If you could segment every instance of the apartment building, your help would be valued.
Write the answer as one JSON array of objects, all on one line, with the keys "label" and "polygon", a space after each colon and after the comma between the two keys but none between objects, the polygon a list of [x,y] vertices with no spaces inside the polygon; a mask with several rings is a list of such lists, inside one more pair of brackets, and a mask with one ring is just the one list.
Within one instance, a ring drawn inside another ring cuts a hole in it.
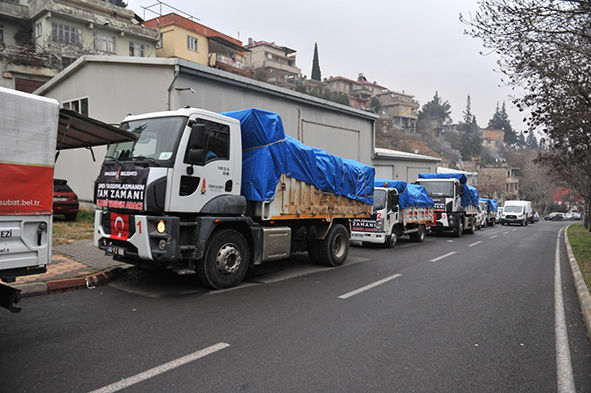
[{"label": "apartment building", "polygon": [[502,130],[490,128],[480,129],[480,135],[482,139],[482,146],[488,148],[492,150],[498,151],[504,144],[504,131]]},{"label": "apartment building", "polygon": [[296,51],[285,46],[279,46],[273,42],[261,41],[256,41],[249,37],[248,44],[244,47],[250,51],[246,53],[246,63],[249,70],[263,69],[266,75],[265,81],[283,87],[288,87],[296,81],[300,79],[301,71],[296,65]]},{"label": "apartment building", "polygon": [[388,89],[374,82],[369,82],[363,73],[359,73],[357,80],[349,79],[341,76],[325,78],[324,81],[332,91],[336,91],[344,93],[349,96],[349,106],[359,109],[369,110],[369,103],[372,97],[377,95]]},{"label": "apartment building", "polygon": [[156,51],[156,57],[175,58],[180,58],[200,64],[242,75],[248,76],[245,65],[245,54],[248,50],[243,47],[241,41],[203,25],[187,17],[172,12],[143,22],[144,26],[160,30],[161,44]]},{"label": "apartment building", "polygon": [[382,116],[386,116],[392,119],[392,124],[395,129],[402,130],[409,132],[416,132],[416,125],[418,117],[418,112],[420,105],[418,101],[414,99],[414,96],[403,92],[385,91],[376,95],[380,101]]},{"label": "apartment building", "polygon": [[155,57],[159,36],[158,31],[141,25],[141,20],[133,11],[112,4],[106,1],[86,0],[0,0],[0,67],[2,74],[0,86],[30,92],[35,90],[82,55],[91,54],[142,57]]}]

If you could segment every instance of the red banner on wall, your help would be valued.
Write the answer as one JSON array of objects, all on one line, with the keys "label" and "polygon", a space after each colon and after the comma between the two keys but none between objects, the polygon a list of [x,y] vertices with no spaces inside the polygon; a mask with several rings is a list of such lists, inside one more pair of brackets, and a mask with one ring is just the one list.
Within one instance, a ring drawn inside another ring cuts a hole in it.
[{"label": "red banner on wall", "polygon": [[48,214],[52,214],[53,196],[53,176],[54,170],[53,166],[48,166],[0,163],[0,215],[25,215]]}]

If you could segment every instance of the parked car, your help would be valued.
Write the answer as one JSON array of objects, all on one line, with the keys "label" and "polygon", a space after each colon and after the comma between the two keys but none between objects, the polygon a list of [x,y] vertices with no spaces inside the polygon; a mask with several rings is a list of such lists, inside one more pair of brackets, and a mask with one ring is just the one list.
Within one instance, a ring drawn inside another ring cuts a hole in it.
[{"label": "parked car", "polygon": [[534,222],[536,222],[540,220],[540,217],[538,212],[536,211],[534,211]]},{"label": "parked car", "polygon": [[79,203],[77,194],[74,192],[64,179],[54,179],[53,190],[53,214],[64,214],[66,221],[73,221],[75,220],[79,210]]},{"label": "parked car", "polygon": [[496,223],[499,223],[500,222],[500,218],[503,212],[503,207],[498,207],[498,210],[496,218]]},{"label": "parked car", "polygon": [[563,221],[564,219],[564,213],[557,212],[553,212],[548,215],[544,217],[544,220],[549,221]]}]

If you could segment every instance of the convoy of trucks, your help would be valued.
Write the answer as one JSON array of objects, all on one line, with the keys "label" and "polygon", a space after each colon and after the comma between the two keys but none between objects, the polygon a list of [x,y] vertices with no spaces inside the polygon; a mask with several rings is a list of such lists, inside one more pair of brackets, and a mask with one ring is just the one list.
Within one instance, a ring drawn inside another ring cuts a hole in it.
[{"label": "convoy of trucks", "polygon": [[[286,136],[279,114],[253,109],[220,114],[192,108],[126,117],[119,129],[64,109],[54,100],[0,88],[0,124],[6,143],[0,145],[0,180],[3,186],[0,196],[0,280],[13,283],[17,276],[44,273],[51,258],[53,164],[61,149],[110,144],[95,186],[95,217],[94,244],[117,260],[148,268],[169,268],[179,274],[195,273],[204,284],[214,289],[231,288],[242,281],[249,267],[264,262],[287,258],[294,253],[306,251],[312,261],[329,266],[339,266],[347,259],[350,239],[394,248],[400,236],[409,236],[412,241],[422,242],[428,232],[452,231],[458,238],[463,232],[474,233],[478,209],[486,210],[485,223],[494,226],[498,207],[493,199],[479,199],[477,189],[467,184],[467,175],[422,173],[414,184],[386,179],[376,179],[373,167],[335,156]],[[502,224],[534,222],[529,201],[506,201],[500,220]],[[0,283],[0,306],[18,313],[19,291]]]},{"label": "convoy of trucks", "polygon": [[479,198],[477,189],[467,184],[467,178],[466,174],[460,173],[420,173],[416,184],[424,186],[428,194],[434,200],[435,224],[431,226],[431,231],[436,232],[452,231],[455,236],[459,237],[465,232],[471,234],[475,232],[477,216],[479,211],[478,202]]},{"label": "convoy of trucks", "polygon": [[313,261],[329,266],[340,266],[348,256],[351,219],[371,217],[375,168],[337,157],[322,150],[307,146],[285,134],[281,119],[278,114],[255,109],[220,114],[200,109],[186,108],[176,111],[152,113],[126,117],[121,127],[138,135],[137,141],[110,146],[95,187],[95,203],[102,209],[95,212],[95,245],[118,260],[148,268],[167,267],[179,274],[197,274],[202,283],[216,290],[236,286],[242,281],[249,267],[263,262],[287,258],[294,252],[307,251]]},{"label": "convoy of trucks", "polygon": [[352,235],[351,239],[367,243],[381,244],[388,248],[394,248],[400,236],[408,235],[412,241],[423,242],[427,233],[430,229],[434,216],[434,203],[423,186],[410,184],[403,181],[399,181],[383,179],[376,179],[374,185],[374,194],[373,213],[370,218],[357,218],[352,221]]},{"label": "convoy of trucks", "polygon": [[[52,251],[52,227],[53,183],[54,163],[60,150],[77,147],[88,147],[120,141],[132,140],[134,136],[106,124],[60,107],[56,100],[0,87],[0,134],[3,140],[0,146],[0,236],[0,279],[6,283],[15,282],[16,277],[44,273],[51,261]],[[19,312],[21,308],[14,306],[21,300],[20,291],[8,285],[0,283],[0,306],[14,312]]]}]

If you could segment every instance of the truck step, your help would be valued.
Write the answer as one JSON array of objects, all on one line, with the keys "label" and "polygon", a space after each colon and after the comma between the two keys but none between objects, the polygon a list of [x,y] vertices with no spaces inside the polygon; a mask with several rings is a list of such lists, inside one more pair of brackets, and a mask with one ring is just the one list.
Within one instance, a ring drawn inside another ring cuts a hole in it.
[{"label": "truck step", "polygon": [[175,270],[176,273],[180,275],[192,274],[196,274],[196,271],[192,269],[190,269],[186,268],[188,269],[183,269]]},{"label": "truck step", "polygon": [[180,250],[182,251],[195,250],[196,247],[192,245],[187,245],[185,246],[179,246]]}]

